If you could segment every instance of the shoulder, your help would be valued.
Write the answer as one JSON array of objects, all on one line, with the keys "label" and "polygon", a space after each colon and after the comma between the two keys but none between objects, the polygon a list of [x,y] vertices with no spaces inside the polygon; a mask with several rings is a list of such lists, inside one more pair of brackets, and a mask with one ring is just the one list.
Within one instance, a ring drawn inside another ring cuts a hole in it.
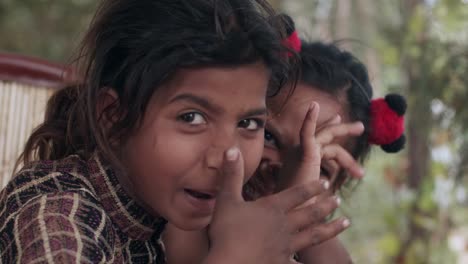
[{"label": "shoulder", "polygon": [[22,262],[34,261],[39,258],[52,257],[54,261],[60,262],[79,259],[85,262],[97,260],[101,261],[112,255],[116,236],[110,219],[101,205],[92,186],[88,180],[86,168],[78,159],[72,158],[59,161],[49,162],[50,161],[40,162],[24,168],[15,176],[0,194],[0,255],[3,262],[17,261]]},{"label": "shoulder", "polygon": [[95,192],[91,184],[88,179],[88,174],[86,164],[76,157],[72,156],[66,159],[55,161],[42,161],[31,164],[25,167],[17,173],[0,194],[0,210],[14,210],[19,208],[33,199],[39,196],[47,195],[56,193],[73,192],[79,193],[84,196],[95,197]]},{"label": "shoulder", "polygon": [[0,222],[0,252],[3,262],[13,261],[24,262],[28,263],[43,258],[59,262],[81,260],[85,262],[92,262],[106,260],[112,257],[116,236],[109,218],[94,197],[78,192],[57,192],[40,195],[27,201],[14,211],[4,211],[1,216],[8,216]]}]

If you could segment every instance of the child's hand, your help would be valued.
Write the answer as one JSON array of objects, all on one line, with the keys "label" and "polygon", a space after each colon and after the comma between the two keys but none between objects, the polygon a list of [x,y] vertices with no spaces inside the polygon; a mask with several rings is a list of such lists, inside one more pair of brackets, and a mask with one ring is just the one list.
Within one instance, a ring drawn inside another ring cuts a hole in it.
[{"label": "child's hand", "polygon": [[341,118],[338,114],[334,119],[324,125],[316,134],[316,140],[321,147],[321,153],[322,159],[329,160],[334,160],[338,163],[339,167],[344,169],[349,172],[351,176],[358,179],[362,178],[364,172],[361,166],[343,146],[332,142],[337,138],[353,137],[360,136],[364,131],[364,127],[362,123],[363,122],[341,123]]},{"label": "child's hand", "polygon": [[[278,165],[276,163],[279,172],[277,176],[284,188],[300,185],[317,178],[317,174],[306,174],[303,170],[304,157],[301,155],[306,155],[309,149],[313,147],[320,152],[320,158],[323,160],[331,159],[338,163],[339,167],[348,171],[350,175],[356,178],[361,178],[363,175],[363,169],[347,150],[339,144],[333,143],[336,138],[341,137],[358,136],[363,133],[364,127],[361,122],[342,124],[339,115],[324,125],[313,137],[312,131],[314,131],[313,126],[308,118],[305,119],[301,133],[301,145],[291,149],[288,162]],[[305,263],[314,263],[321,260],[317,260],[317,252],[319,249],[323,260],[326,256],[324,263],[332,262],[343,263],[351,259],[346,250],[340,244],[336,238],[330,240],[321,247],[316,249],[313,245],[298,251],[300,260]],[[319,209],[334,203],[339,205],[339,199],[328,194],[324,193],[301,205],[299,208],[314,208]],[[342,223],[349,226],[349,221],[340,219],[331,222],[330,224],[342,221],[347,221]],[[324,221],[321,218],[319,222]],[[281,184],[277,187],[281,188]]]},{"label": "child's hand", "polygon": [[361,122],[345,123],[341,123],[341,118],[337,116],[327,123],[313,136],[310,132],[312,124],[305,118],[300,137],[301,141],[299,146],[292,147],[287,151],[288,155],[287,159],[282,163],[271,163],[267,169],[274,174],[278,184],[276,187],[279,190],[303,183],[315,179],[316,174],[305,174],[298,171],[306,153],[305,149],[313,147],[319,153],[321,160],[334,160],[340,168],[346,169],[353,178],[362,178],[364,172],[361,166],[343,146],[332,142],[337,138],[344,137],[352,137],[361,135],[364,131],[364,127]]},{"label": "child's hand", "polygon": [[[324,202],[319,205],[296,208],[300,205],[325,191],[328,187],[328,182],[319,181],[320,165],[320,151],[316,148],[315,137],[304,137],[304,155],[296,176],[314,175],[315,180],[295,186],[273,195],[264,197],[252,202],[245,202],[242,197],[243,173],[243,161],[241,153],[236,149],[228,150],[224,159],[223,174],[223,183],[220,191],[217,196],[217,202],[209,232],[212,247],[206,263],[214,263],[221,260],[225,263],[294,263],[290,256],[301,249],[321,242],[335,236],[346,228],[346,222],[337,220],[326,224],[321,224],[320,220],[333,211],[337,205],[336,201]],[[308,135],[315,135],[315,124],[318,113],[318,105],[315,104],[307,116],[309,120],[303,130]]]}]

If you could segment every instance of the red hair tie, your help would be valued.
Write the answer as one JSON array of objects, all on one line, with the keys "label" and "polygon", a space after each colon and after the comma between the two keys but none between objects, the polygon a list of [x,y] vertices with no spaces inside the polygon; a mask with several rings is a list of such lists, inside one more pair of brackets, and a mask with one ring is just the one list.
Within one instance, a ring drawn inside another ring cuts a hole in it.
[{"label": "red hair tie", "polygon": [[406,111],[407,105],[403,96],[396,94],[390,94],[382,98],[375,99],[371,101],[370,110],[370,126],[369,143],[382,146],[381,147],[384,151],[392,153],[400,151],[404,146],[406,139],[404,133],[404,114]]},{"label": "red hair tie", "polygon": [[[285,22],[286,32],[288,37],[285,39],[283,44],[289,48],[297,52],[298,54],[301,50],[301,41],[295,28],[295,24],[291,17],[285,14],[280,15]],[[288,52],[288,56],[292,56],[291,52]]]},{"label": "red hair tie", "polygon": [[291,48],[295,51],[299,53],[301,50],[301,41],[298,35],[297,31],[293,31],[293,33],[289,36],[288,36],[286,40],[287,46]]}]

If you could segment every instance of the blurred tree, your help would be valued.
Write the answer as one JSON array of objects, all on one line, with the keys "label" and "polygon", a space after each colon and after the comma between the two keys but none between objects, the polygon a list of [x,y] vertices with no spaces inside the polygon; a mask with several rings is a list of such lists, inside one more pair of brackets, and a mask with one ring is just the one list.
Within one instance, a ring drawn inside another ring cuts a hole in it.
[{"label": "blurred tree", "polygon": [[[467,70],[466,58],[467,46],[463,43],[444,43],[439,36],[434,34],[434,28],[435,24],[458,26],[462,23],[467,23],[463,19],[458,22],[437,15],[439,9],[467,10],[467,5],[459,1],[435,1],[410,0],[399,2],[400,14],[400,22],[396,24],[381,20],[379,24],[383,32],[382,36],[396,53],[402,79],[401,85],[408,98],[409,107],[407,127],[408,141],[408,160],[407,187],[415,194],[415,198],[409,207],[407,218],[407,231],[399,236],[402,241],[395,259],[396,263],[430,263],[432,255],[427,253],[433,251],[435,246],[441,246],[447,239],[446,233],[438,231],[447,229],[447,221],[440,221],[441,205],[434,197],[437,187],[438,179],[454,180],[453,175],[449,174],[447,168],[436,170],[438,163],[431,158],[431,153],[438,144],[434,139],[447,132],[455,136],[446,140],[446,144],[458,137],[467,133],[466,126],[450,127],[440,130],[447,118],[436,119],[432,107],[434,100],[442,100],[450,111],[453,111],[460,120],[467,118],[466,110],[456,104],[456,100],[468,98],[467,90],[468,84],[465,74]],[[452,160],[450,166],[456,169],[456,162]],[[467,156],[462,150],[461,156]]]},{"label": "blurred tree", "polygon": [[268,0],[268,1],[275,9],[279,9],[281,4],[282,0]]},{"label": "blurred tree", "polygon": [[37,56],[61,62],[67,62],[75,48],[82,32],[86,27],[90,20],[96,5],[97,1],[93,0],[71,0],[67,1],[61,0],[0,0],[0,45],[0,50]]}]

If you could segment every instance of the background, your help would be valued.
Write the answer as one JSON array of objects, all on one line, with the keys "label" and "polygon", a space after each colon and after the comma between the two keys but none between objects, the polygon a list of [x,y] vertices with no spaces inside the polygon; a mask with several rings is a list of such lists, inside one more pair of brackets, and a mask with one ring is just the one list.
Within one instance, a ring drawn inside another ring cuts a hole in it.
[{"label": "background", "polygon": [[[390,92],[398,92],[407,96],[409,107],[407,117],[407,146],[404,152],[397,155],[384,154],[380,149],[374,149],[367,163],[366,178],[355,187],[344,191],[344,206],[340,213],[351,217],[353,227],[340,236],[357,263],[468,263],[468,211],[467,207],[468,159],[468,108],[464,106],[468,100],[468,0],[270,0],[276,9],[289,13],[295,20],[301,36],[309,40],[341,41],[341,47],[352,51],[367,64],[378,97]],[[16,53],[34,56],[61,63],[69,62],[75,48],[93,13],[97,0],[0,0],[0,52]],[[0,134],[7,127],[1,127]]]}]

